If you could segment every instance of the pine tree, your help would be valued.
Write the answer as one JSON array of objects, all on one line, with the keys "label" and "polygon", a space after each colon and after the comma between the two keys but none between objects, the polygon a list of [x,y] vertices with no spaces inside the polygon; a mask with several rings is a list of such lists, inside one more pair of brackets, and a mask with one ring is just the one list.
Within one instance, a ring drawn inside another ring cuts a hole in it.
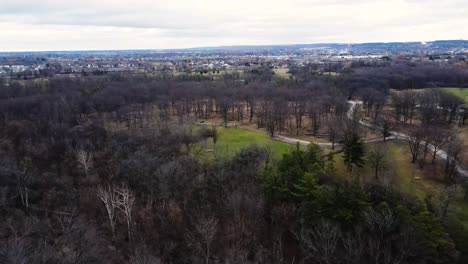
[{"label": "pine tree", "polygon": [[347,165],[351,170],[353,165],[358,167],[362,167],[364,165],[365,161],[364,162],[365,148],[364,143],[357,133],[351,133],[344,138],[343,146],[344,154],[343,153],[344,161],[345,165]]}]

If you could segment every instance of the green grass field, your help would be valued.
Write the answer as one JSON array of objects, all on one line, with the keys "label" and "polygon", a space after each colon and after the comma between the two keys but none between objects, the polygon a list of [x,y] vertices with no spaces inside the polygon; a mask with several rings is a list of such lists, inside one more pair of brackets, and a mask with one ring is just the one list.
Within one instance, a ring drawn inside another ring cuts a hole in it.
[{"label": "green grass field", "polygon": [[287,68],[277,68],[272,70],[274,71],[274,72],[276,76],[284,78],[290,78],[291,74],[288,71],[290,70]]},{"label": "green grass field", "polygon": [[249,131],[237,128],[231,128],[217,127],[217,131],[218,135],[216,145],[211,138],[206,141],[199,144],[192,149],[192,153],[196,152],[202,160],[209,160],[215,158],[216,156],[224,158],[230,158],[242,149],[254,144],[268,149],[274,159],[280,159],[282,155],[288,152],[293,146],[289,144],[275,140],[271,140],[269,136],[265,134]]},{"label": "green grass field", "polygon": [[466,103],[468,103],[468,88],[440,88],[443,90],[453,94],[465,100]]},{"label": "green grass field", "polygon": [[[386,153],[386,168],[385,173],[380,173],[380,178],[386,178],[396,190],[413,195],[423,199],[425,197],[429,194],[436,195],[443,186],[439,183],[431,180],[424,179],[422,170],[420,170],[418,166],[411,163],[408,148],[404,143],[393,141],[393,142],[370,144],[366,144],[366,151],[367,153],[377,146],[384,149]],[[338,177],[349,177],[350,173],[345,167],[343,160],[342,153],[334,155],[334,163],[335,171]],[[356,168],[354,173],[360,175],[360,176],[364,182],[375,181],[372,169],[367,165],[365,165],[361,168]]]},{"label": "green grass field", "polygon": [[[461,98],[467,103],[468,103],[468,88],[464,88],[448,87],[443,87],[439,88],[435,88],[437,89],[451,93]],[[419,89],[413,91],[423,91],[432,88],[427,88],[423,89]],[[396,90],[392,89],[389,91],[394,92],[399,92]]]}]

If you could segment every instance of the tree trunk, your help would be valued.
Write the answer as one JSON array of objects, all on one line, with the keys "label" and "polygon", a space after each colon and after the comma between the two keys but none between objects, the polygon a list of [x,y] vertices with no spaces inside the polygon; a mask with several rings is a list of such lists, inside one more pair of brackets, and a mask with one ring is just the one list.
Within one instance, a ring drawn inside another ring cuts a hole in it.
[{"label": "tree trunk", "polygon": [[436,157],[437,153],[437,151],[435,148],[434,150],[431,163],[434,164],[435,162]]}]

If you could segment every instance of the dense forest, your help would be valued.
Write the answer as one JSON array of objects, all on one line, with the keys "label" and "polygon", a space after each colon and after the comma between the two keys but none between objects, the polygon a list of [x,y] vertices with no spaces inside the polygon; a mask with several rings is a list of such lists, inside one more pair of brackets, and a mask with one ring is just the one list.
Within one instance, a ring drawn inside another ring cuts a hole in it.
[{"label": "dense forest", "polygon": [[[349,65],[331,64],[326,68],[311,64],[290,69],[291,78],[278,77],[270,67],[259,65],[243,73],[216,75],[137,75],[113,74],[94,76],[55,77],[32,80],[0,81],[0,223],[0,263],[363,263],[467,263],[468,231],[465,223],[449,221],[447,214],[451,200],[450,191],[441,202],[404,193],[382,180],[385,171],[380,151],[366,148],[359,120],[366,120],[379,128],[374,131],[385,139],[391,135],[390,130],[403,131],[411,158],[408,162],[427,167],[436,162],[441,168],[446,189],[457,188],[468,198],[468,183],[458,169],[465,164],[462,145],[453,127],[465,127],[468,109],[463,99],[439,89],[439,87],[468,87],[468,64],[416,63],[396,60],[383,62],[356,62]],[[199,159],[192,149],[208,139],[216,143],[216,122],[225,127],[235,121],[251,124],[251,128],[262,129],[272,137],[278,134],[294,136],[322,136],[334,146],[326,150],[315,144],[291,146],[290,151],[276,159],[270,149],[253,144],[228,157],[217,155],[208,161]],[[336,177],[331,153],[343,155],[349,178]],[[372,166],[374,181],[363,181],[356,169],[366,163]],[[362,101],[362,107],[354,112],[355,118],[349,119],[349,98]],[[447,153],[445,160],[436,160],[437,152],[443,150]]]}]

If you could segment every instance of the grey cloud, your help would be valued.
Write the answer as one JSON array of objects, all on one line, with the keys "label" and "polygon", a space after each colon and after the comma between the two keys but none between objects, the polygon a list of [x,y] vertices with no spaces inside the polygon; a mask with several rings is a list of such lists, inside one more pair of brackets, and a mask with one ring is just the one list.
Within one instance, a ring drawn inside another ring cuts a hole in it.
[{"label": "grey cloud", "polygon": [[[444,1],[426,0],[294,0],[287,1],[249,0],[226,1],[204,0],[195,1],[185,0],[162,1],[158,0],[82,0],[78,1],[48,0],[0,0],[0,31],[9,41],[0,41],[0,49],[6,49],[20,45],[47,46],[45,43],[53,41],[64,48],[77,46],[105,48],[105,44],[126,48],[172,47],[186,45],[259,44],[321,42],[351,42],[431,39],[453,37],[468,37],[465,28],[459,25],[468,24],[468,3],[464,0],[448,0]],[[38,38],[33,32],[44,32],[37,35],[42,37]],[[128,41],[120,33],[125,32]],[[22,28],[15,32],[12,28]]]}]

